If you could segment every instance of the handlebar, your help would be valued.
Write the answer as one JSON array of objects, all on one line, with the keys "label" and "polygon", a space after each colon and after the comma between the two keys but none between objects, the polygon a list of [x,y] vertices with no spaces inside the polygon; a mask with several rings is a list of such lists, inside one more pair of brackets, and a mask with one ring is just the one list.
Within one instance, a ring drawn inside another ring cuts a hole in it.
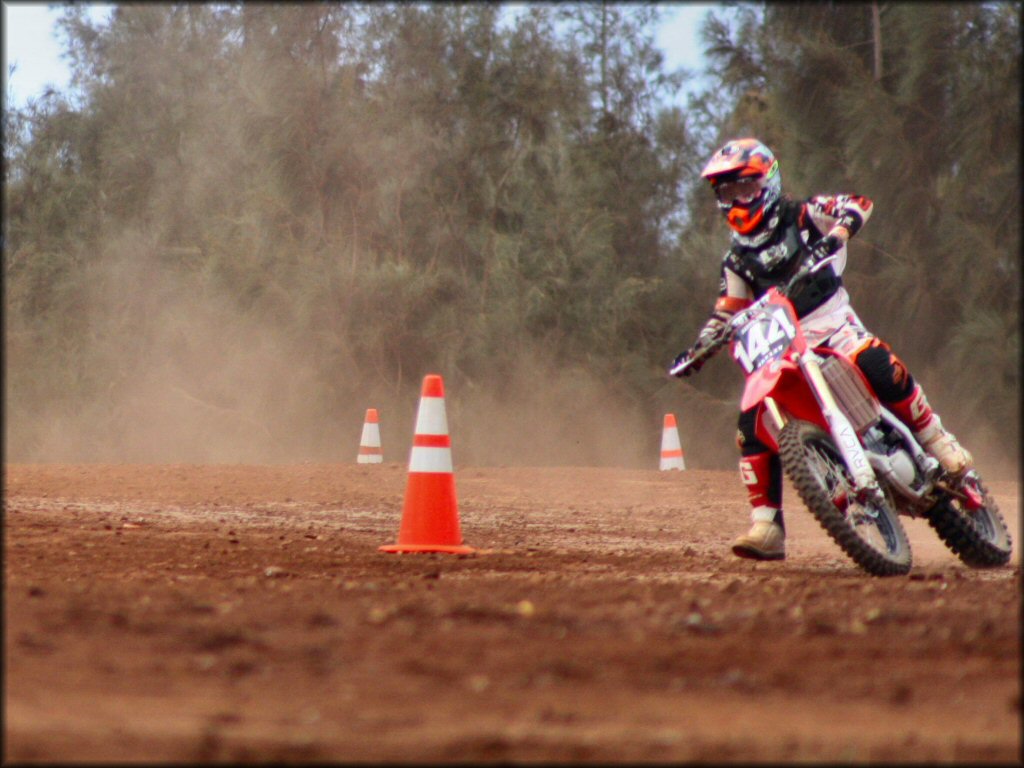
[{"label": "handlebar", "polygon": [[785,285],[778,289],[781,294],[788,297],[793,288],[801,281],[811,274],[815,273],[826,265],[832,263],[838,258],[838,254],[832,254],[818,261],[815,261],[809,257],[805,259],[801,266]]},{"label": "handlebar", "polygon": [[[722,327],[721,331],[706,344],[700,347],[694,356],[669,370],[669,375],[675,376],[697,361],[701,360],[715,352],[731,338],[735,330],[747,322],[752,314],[767,304],[771,297],[770,293],[766,293],[750,305],[733,315]],[[809,276],[835,260],[838,256],[834,254],[815,262],[810,258],[805,259],[801,266],[787,282],[775,289],[783,296],[788,297],[796,285]]]}]

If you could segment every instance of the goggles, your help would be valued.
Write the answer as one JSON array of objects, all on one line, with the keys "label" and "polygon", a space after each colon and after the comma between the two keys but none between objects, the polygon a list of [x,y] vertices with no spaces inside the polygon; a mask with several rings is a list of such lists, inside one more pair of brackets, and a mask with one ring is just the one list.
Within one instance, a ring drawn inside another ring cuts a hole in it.
[{"label": "goggles", "polygon": [[757,177],[755,178],[745,178],[732,181],[718,183],[713,188],[720,203],[729,204],[749,205],[757,199],[763,188],[763,178]]}]

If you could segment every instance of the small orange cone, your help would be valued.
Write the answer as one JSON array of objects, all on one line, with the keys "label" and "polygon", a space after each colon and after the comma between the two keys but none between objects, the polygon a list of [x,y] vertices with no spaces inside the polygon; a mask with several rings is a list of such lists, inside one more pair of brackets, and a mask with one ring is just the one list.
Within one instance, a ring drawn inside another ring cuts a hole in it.
[{"label": "small orange cone", "polygon": [[660,463],[659,469],[663,471],[675,469],[684,470],[685,464],[675,417],[674,414],[669,413],[664,416]]},{"label": "small orange cone", "polygon": [[432,374],[424,378],[411,451],[402,517],[397,544],[380,546],[379,551],[396,553],[419,552],[434,552],[464,554],[475,552],[473,548],[463,545],[458,516],[450,443],[445,408],[443,382],[441,376]]},{"label": "small orange cone", "polygon": [[382,463],[383,459],[377,410],[369,407],[366,412],[357,458],[357,463],[363,464]]}]

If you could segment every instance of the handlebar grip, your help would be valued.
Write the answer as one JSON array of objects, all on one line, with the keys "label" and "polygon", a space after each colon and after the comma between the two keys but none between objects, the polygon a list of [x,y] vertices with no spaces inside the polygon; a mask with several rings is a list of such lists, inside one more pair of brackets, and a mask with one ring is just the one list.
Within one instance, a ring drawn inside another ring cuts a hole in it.
[{"label": "handlebar grip", "polygon": [[681,363],[672,367],[668,371],[669,375],[675,376],[695,362],[710,356],[714,352],[725,343],[730,335],[730,327],[726,325],[722,332],[716,336],[707,344],[696,349],[697,353],[688,359]]}]

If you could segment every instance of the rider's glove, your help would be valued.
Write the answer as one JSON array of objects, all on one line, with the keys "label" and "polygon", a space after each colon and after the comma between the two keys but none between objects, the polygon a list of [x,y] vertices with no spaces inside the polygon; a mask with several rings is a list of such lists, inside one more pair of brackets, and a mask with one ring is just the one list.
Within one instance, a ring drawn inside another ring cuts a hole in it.
[{"label": "rider's glove", "polygon": [[730,317],[729,313],[717,311],[712,313],[699,333],[697,341],[695,345],[695,350],[710,346],[722,335]]},{"label": "rider's glove", "polygon": [[[697,340],[693,347],[683,352],[677,356],[673,364],[672,369],[700,354],[701,358],[674,376],[681,377],[687,377],[699,371],[703,366],[717,351],[722,336],[726,333],[728,322],[732,315],[731,312],[716,309],[711,314],[699,333]],[[708,347],[712,347],[711,353],[705,355],[705,351]]]},{"label": "rider's glove", "polygon": [[701,357],[675,376],[679,377],[687,377],[698,372],[713,354],[703,354],[708,347],[715,347],[719,341],[727,326],[731,313],[715,310],[703,326],[693,347],[683,352],[677,356],[673,364],[673,369],[682,363],[691,360],[700,353]]},{"label": "rider's glove", "polygon": [[811,250],[811,255],[813,263],[817,263],[838,251],[845,243],[843,239],[832,233],[821,239]]},{"label": "rider's glove", "polygon": [[[702,357],[682,370],[674,375],[679,378],[684,378],[697,373],[707,360],[707,357]],[[702,348],[698,345],[679,354],[675,359],[673,363],[672,369],[676,368],[681,364],[689,362]]]}]

